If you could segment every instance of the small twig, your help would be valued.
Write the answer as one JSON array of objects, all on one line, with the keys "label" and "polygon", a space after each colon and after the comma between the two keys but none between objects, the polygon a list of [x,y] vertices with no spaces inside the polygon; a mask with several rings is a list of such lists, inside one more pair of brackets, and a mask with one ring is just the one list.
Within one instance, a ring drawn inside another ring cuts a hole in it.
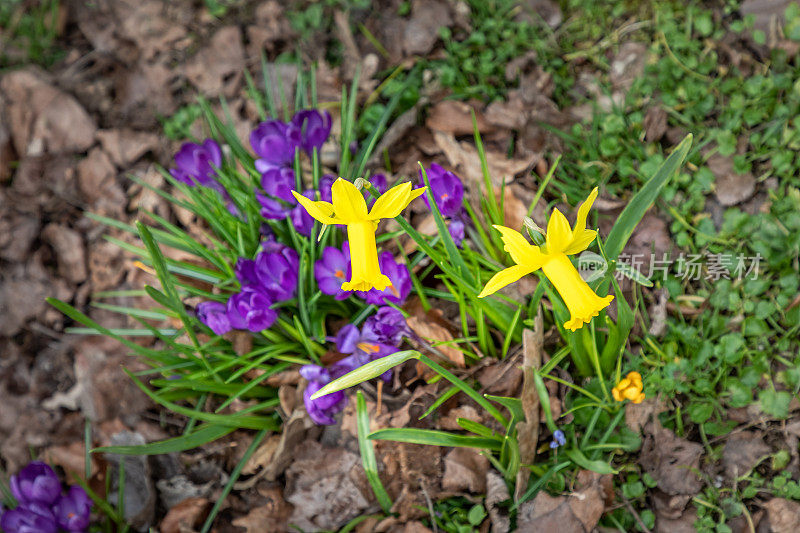
[{"label": "small twig", "polygon": [[438,533],[438,527],[435,518],[435,514],[433,506],[432,501],[425,487],[424,480],[420,475],[419,482],[420,488],[426,501],[431,519],[431,523],[434,533]]},{"label": "small twig", "polygon": [[632,514],[637,523],[640,527],[645,533],[651,533],[651,531],[644,523],[640,516],[637,512],[633,507],[628,499],[623,497],[625,506],[628,511]]}]

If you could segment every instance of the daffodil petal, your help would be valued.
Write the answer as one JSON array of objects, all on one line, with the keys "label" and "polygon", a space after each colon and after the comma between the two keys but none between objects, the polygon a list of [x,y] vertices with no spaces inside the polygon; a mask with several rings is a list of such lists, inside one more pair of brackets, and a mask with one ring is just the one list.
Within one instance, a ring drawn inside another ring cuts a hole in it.
[{"label": "daffodil petal", "polygon": [[487,283],[481,292],[478,296],[480,298],[490,295],[494,293],[503,287],[515,282],[525,275],[536,270],[525,265],[516,265],[500,271],[493,276]]},{"label": "daffodil petal", "polygon": [[411,181],[395,186],[379,197],[378,197],[369,213],[369,219],[374,220],[385,218],[395,218],[407,207],[410,202],[424,192],[424,188],[413,191]]},{"label": "daffodil petal", "polygon": [[550,255],[560,253],[567,249],[572,240],[572,232],[566,217],[557,209],[554,210],[550,217],[546,233],[546,238],[547,254]]},{"label": "daffodil petal", "polygon": [[347,224],[367,219],[367,207],[362,193],[356,188],[354,184],[339,177],[332,185],[332,203],[337,218],[342,220]]},{"label": "daffodil petal", "polygon": [[501,233],[501,239],[505,245],[504,250],[510,254],[513,261],[519,265],[525,265],[534,270],[539,268],[546,258],[541,252],[539,248],[529,243],[522,234],[510,228],[498,225],[492,226]]},{"label": "daffodil petal", "polygon": [[595,187],[585,201],[581,205],[579,208],[573,233],[577,236],[581,231],[586,229],[586,222],[589,210],[590,210],[598,194],[598,188]]},{"label": "daffodil petal", "polygon": [[293,195],[297,200],[306,210],[310,216],[324,224],[341,224],[342,222],[332,218],[335,209],[331,203],[322,201],[314,201],[300,194],[295,191],[291,191]]},{"label": "daffodil petal", "polygon": [[584,250],[593,242],[597,235],[597,231],[593,230],[584,230],[579,233],[575,233],[572,241],[564,252],[567,255],[573,255],[581,252]]}]

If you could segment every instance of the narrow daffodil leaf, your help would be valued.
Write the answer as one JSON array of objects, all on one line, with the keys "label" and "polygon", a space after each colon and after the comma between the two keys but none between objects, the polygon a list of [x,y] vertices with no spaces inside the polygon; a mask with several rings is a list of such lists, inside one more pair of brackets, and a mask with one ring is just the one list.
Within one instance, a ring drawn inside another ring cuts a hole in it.
[{"label": "narrow daffodil leaf", "polygon": [[408,443],[441,446],[479,448],[499,451],[502,446],[502,440],[489,438],[455,434],[443,431],[412,428],[388,428],[375,431],[368,436],[369,440],[389,440]]},{"label": "narrow daffodil leaf", "polygon": [[414,350],[408,350],[395,353],[370,362],[327,384],[311,396],[312,400],[328,394],[342,390],[379,376],[394,367],[410,359],[417,359],[422,355]]}]

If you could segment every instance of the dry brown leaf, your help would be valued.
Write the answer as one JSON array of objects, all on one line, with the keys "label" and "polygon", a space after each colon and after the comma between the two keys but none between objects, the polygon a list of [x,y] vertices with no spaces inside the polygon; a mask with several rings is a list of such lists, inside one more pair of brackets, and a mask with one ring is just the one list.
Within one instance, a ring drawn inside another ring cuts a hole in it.
[{"label": "dry brown leaf", "polygon": [[218,30],[210,40],[209,44],[190,60],[186,67],[186,76],[199,90],[203,94],[207,96],[217,96],[224,93],[229,96],[233,95],[241,80],[244,67],[244,51],[242,45],[242,35],[238,26],[226,26]]},{"label": "dry brown leaf", "polygon": [[372,505],[368,499],[373,497],[363,472],[360,456],[342,448],[327,448],[314,441],[304,441],[295,451],[295,459],[286,472],[285,500],[295,506],[289,521],[304,530],[338,529],[352,519],[366,512]]},{"label": "dry brown leaf", "polygon": [[[475,187],[481,187],[484,180],[479,157],[476,148],[470,143],[457,141],[451,134],[435,131],[434,136],[436,143],[460,176],[466,179],[468,183]],[[493,185],[498,191],[503,183],[509,183],[515,176],[531,169],[539,158],[538,154],[516,159],[507,159],[504,154],[487,151],[486,156],[488,168]]]},{"label": "dry brown leaf", "polygon": [[659,488],[666,493],[671,495],[680,494],[689,494],[694,495],[702,489],[703,483],[696,473],[699,469],[703,449],[702,445],[678,437],[671,431],[662,427],[654,419],[655,431],[646,435],[640,456],[640,463],[644,468],[657,482]]},{"label": "dry brown leaf", "polygon": [[93,143],[96,130],[95,122],[74,98],[53,86],[48,75],[36,68],[27,68],[5,74],[0,81],[0,91],[6,100],[7,121],[9,121],[11,137],[16,152],[21,156],[34,156],[46,153],[72,153],[85,152]]},{"label": "dry brown leaf", "polygon": [[800,530],[800,505],[796,502],[781,498],[774,498],[763,505],[767,510],[769,522],[772,533],[795,533]]},{"label": "dry brown leaf", "polygon": [[171,508],[161,522],[160,527],[161,533],[183,533],[199,526],[204,518],[209,502],[206,498],[199,497],[195,498],[189,498],[184,500]]},{"label": "dry brown leaf", "polygon": [[473,106],[466,103],[453,100],[442,100],[429,109],[425,124],[429,129],[455,135],[468,135],[473,133],[473,127],[471,111],[475,111],[478,129],[482,133],[486,133],[493,130],[482,113]]},{"label": "dry brown leaf", "polygon": [[293,509],[292,505],[286,502],[280,487],[259,487],[258,490],[259,495],[267,499],[267,504],[252,508],[247,515],[233,520],[233,525],[245,529],[245,533],[258,533],[284,531],[288,530],[288,521]]},{"label": "dry brown leaf", "polygon": [[465,368],[465,363],[464,354],[451,344],[437,344],[444,342],[453,341],[454,337],[446,328],[428,319],[424,319],[417,316],[410,316],[406,321],[409,328],[421,338],[431,343],[435,349],[442,353],[459,368]]},{"label": "dry brown leaf", "polygon": [[765,435],[761,432],[743,432],[731,436],[726,440],[722,458],[722,462],[727,479],[733,482],[737,479],[748,474],[756,465],[756,464],[771,452],[771,448],[764,442]]},{"label": "dry brown leaf", "polygon": [[156,150],[159,144],[159,140],[158,136],[152,133],[143,131],[138,131],[128,128],[119,129],[101,130],[97,132],[97,138],[106,152],[117,166],[124,168],[135,162],[143,155],[149,151]]},{"label": "dry brown leaf", "polygon": [[749,171],[742,174],[737,173],[734,168],[732,159],[718,154],[714,154],[708,159],[707,165],[716,178],[714,192],[716,197],[720,204],[724,206],[731,206],[744,201],[751,197],[755,191],[756,179]]},{"label": "dry brown leaf", "polygon": [[607,489],[611,482],[611,476],[602,476],[596,473],[587,471],[580,471],[575,490],[568,496],[551,496],[542,490],[533,501],[526,502],[519,506],[518,525],[519,531],[555,531],[566,533],[574,532],[579,533],[593,530],[604,511]]},{"label": "dry brown leaf", "polygon": [[445,470],[442,480],[442,489],[460,492],[465,491],[477,494],[483,494],[486,490],[486,476],[489,466],[488,459],[476,450],[471,448],[454,448],[445,456],[444,463]]},{"label": "dry brown leaf", "polygon": [[439,28],[452,25],[452,17],[447,3],[440,0],[413,0],[411,11],[411,17],[406,23],[403,35],[403,46],[407,55],[423,55],[429,53],[439,37]]},{"label": "dry brown leaf", "polygon": [[665,134],[667,130],[667,113],[661,106],[655,105],[647,109],[643,122],[643,127],[645,131],[645,140],[649,142],[658,142]]}]

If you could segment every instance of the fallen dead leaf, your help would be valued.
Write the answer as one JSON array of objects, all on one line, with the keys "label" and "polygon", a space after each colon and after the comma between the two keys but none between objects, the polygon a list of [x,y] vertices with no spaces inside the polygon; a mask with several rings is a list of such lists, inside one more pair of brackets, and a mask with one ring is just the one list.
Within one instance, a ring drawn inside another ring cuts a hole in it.
[{"label": "fallen dead leaf", "polygon": [[486,482],[487,489],[485,503],[487,511],[489,515],[493,532],[508,532],[510,529],[510,519],[508,515],[508,508],[499,504],[509,500],[510,498],[507,485],[501,476],[494,470],[488,470]]},{"label": "fallen dead leaf", "polygon": [[247,515],[233,520],[233,525],[245,529],[245,533],[259,533],[275,531],[288,531],[288,520],[292,513],[293,509],[292,505],[286,502],[280,487],[275,486],[271,487],[259,487],[258,490],[259,495],[267,499],[267,504],[256,507],[249,511]]},{"label": "fallen dead leaf", "polygon": [[648,142],[658,142],[665,134],[667,130],[667,113],[661,106],[655,105],[648,108],[648,109],[643,120],[643,127],[645,131],[645,140]]},{"label": "fallen dead leaf", "polygon": [[295,459],[286,472],[285,500],[295,506],[290,518],[291,523],[305,530],[338,529],[352,519],[375,507],[368,499],[373,497],[371,491],[364,475],[360,457],[356,454],[341,448],[326,448],[314,441],[305,441],[295,451]]},{"label": "fallen dead leaf", "polygon": [[201,524],[202,520],[205,518],[206,510],[209,505],[208,499],[204,498],[188,498],[171,508],[163,519],[160,524],[160,529],[161,533],[183,533],[188,530],[192,530]]},{"label": "fallen dead leaf", "polygon": [[77,231],[62,225],[51,223],[42,230],[42,238],[54,248],[58,266],[58,271],[60,276],[74,283],[80,283],[86,280],[87,276],[85,249],[82,236]]},{"label": "fallen dead leaf", "polygon": [[[477,188],[481,188],[484,180],[480,160],[476,148],[470,143],[457,141],[452,135],[435,130],[434,135],[435,142],[443,152],[453,167],[457,169],[458,175],[466,179],[468,183]],[[493,185],[498,191],[503,183],[509,183],[515,176],[531,169],[539,158],[537,154],[518,159],[507,159],[504,154],[487,151],[486,156],[489,172]]]},{"label": "fallen dead leaf", "polygon": [[15,150],[21,156],[33,156],[45,153],[76,153],[85,151],[93,144],[95,132],[97,128],[93,120],[79,103],[70,95],[54,87],[46,74],[37,68],[30,67],[25,69],[10,72],[0,79],[0,91],[6,99],[6,111]]},{"label": "fallen dead leaf", "polygon": [[703,488],[703,483],[696,473],[699,469],[703,449],[702,445],[678,437],[670,430],[660,426],[654,421],[655,429],[653,433],[646,434],[639,461],[643,467],[656,481],[660,489],[669,495],[682,494],[696,494]]},{"label": "fallen dead leaf", "polygon": [[403,36],[403,48],[408,55],[424,55],[431,51],[439,36],[439,28],[452,25],[452,18],[447,3],[440,0],[413,0],[411,10],[411,17],[406,24]]},{"label": "fallen dead leaf", "polygon": [[103,148],[117,166],[124,168],[137,161],[140,157],[146,153],[157,149],[159,142],[158,136],[152,133],[143,131],[138,131],[128,128],[119,129],[101,130],[96,133],[97,137]]},{"label": "fallen dead leaf", "polygon": [[471,448],[454,448],[445,456],[444,463],[445,470],[442,480],[442,489],[460,492],[464,491],[476,494],[483,494],[486,490],[486,477],[489,467],[489,462],[487,458],[476,450]]},{"label": "fallen dead leaf", "polygon": [[716,180],[714,191],[716,197],[720,204],[724,206],[731,206],[744,201],[751,197],[755,191],[756,180],[752,173],[748,172],[741,174],[735,172],[732,159],[718,154],[714,154],[708,159],[707,164],[714,175]]},{"label": "fallen dead leaf", "polygon": [[606,489],[612,483],[610,475],[604,476],[590,471],[580,471],[575,490],[568,496],[551,496],[544,491],[540,492],[533,501],[526,502],[519,506],[518,527],[520,531],[557,531],[561,533],[580,533],[593,530],[605,510]]},{"label": "fallen dead leaf", "polygon": [[769,521],[771,527],[770,531],[774,533],[795,533],[800,530],[800,504],[794,501],[781,498],[774,498],[764,504],[764,508],[766,508]]},{"label": "fallen dead leaf", "polygon": [[731,436],[725,441],[725,445],[722,457],[722,462],[725,473],[727,479],[733,482],[739,478],[748,474],[756,465],[761,460],[771,452],[771,448],[764,442],[764,434],[760,432],[743,432]]},{"label": "fallen dead leaf", "polygon": [[444,326],[432,321],[429,317],[410,316],[406,321],[410,329],[422,339],[431,343],[435,349],[443,354],[459,368],[465,368],[465,363],[464,354],[451,344],[440,344],[455,340],[453,336]]},{"label": "fallen dead leaf", "polygon": [[86,158],[80,161],[77,166],[78,187],[88,204],[92,204],[104,195],[106,190],[112,183],[116,174],[116,169],[108,155],[103,149],[96,147],[91,149]]},{"label": "fallen dead leaf", "polygon": [[197,53],[188,63],[186,67],[186,76],[198,89],[203,94],[209,96],[217,96],[223,93],[228,96],[232,96],[240,83],[244,66],[244,50],[242,46],[242,35],[238,26],[228,26],[218,29],[210,40],[208,45]]},{"label": "fallen dead leaf", "polygon": [[471,111],[475,112],[478,128],[481,133],[487,133],[493,129],[487,122],[486,118],[473,106],[467,103],[453,100],[442,100],[429,109],[427,118],[425,123],[428,128],[435,131],[439,131],[457,136],[462,135],[469,135],[473,133],[473,127]]}]

